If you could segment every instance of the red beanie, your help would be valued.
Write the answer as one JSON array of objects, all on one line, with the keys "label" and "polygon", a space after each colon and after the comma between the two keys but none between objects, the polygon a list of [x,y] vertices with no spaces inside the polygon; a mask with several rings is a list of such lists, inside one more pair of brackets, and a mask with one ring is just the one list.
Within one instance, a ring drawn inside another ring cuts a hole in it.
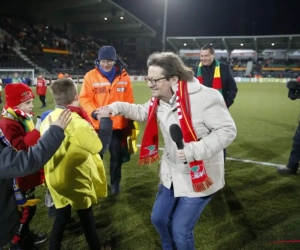
[{"label": "red beanie", "polygon": [[12,83],[6,85],[4,91],[5,91],[6,107],[12,107],[16,106],[33,98],[34,98],[34,95],[30,87],[29,88],[26,84],[20,83]]}]

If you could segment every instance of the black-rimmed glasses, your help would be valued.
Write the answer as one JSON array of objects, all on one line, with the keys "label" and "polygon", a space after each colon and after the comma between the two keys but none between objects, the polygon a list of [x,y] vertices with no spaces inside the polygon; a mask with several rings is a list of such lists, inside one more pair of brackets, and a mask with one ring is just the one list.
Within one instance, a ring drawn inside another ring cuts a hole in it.
[{"label": "black-rimmed glasses", "polygon": [[145,77],[145,80],[148,84],[150,82],[152,86],[156,86],[159,81],[163,79],[166,79],[165,75],[164,77],[158,78],[157,79],[153,78]]}]

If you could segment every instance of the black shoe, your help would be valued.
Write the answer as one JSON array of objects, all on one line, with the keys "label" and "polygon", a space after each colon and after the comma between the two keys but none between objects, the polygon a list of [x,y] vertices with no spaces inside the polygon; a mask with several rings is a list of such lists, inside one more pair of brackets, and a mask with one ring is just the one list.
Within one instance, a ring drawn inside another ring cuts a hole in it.
[{"label": "black shoe", "polygon": [[26,250],[19,244],[10,243],[10,247],[9,250]]},{"label": "black shoe", "polygon": [[35,245],[40,244],[46,241],[47,239],[47,235],[45,234],[36,234],[32,232],[30,232],[29,237],[30,237],[33,244]]},{"label": "black shoe", "polygon": [[281,166],[283,167],[278,167],[277,169],[278,173],[283,174],[297,174],[297,170],[293,170],[289,168],[286,166]]},{"label": "black shoe", "polygon": [[117,184],[113,184],[115,185],[112,185],[111,189],[112,187],[112,194],[114,195],[118,195],[120,193],[121,189],[119,185]]}]

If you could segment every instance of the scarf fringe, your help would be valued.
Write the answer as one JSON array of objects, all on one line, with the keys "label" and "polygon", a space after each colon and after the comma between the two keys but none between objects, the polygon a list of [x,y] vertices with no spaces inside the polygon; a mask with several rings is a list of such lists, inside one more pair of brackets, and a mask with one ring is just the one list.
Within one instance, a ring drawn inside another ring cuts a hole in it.
[{"label": "scarf fringe", "polygon": [[193,186],[193,190],[196,192],[202,192],[206,190],[212,185],[213,185],[214,182],[213,181],[210,177],[208,177],[202,182],[198,183],[194,183],[192,184]]},{"label": "scarf fringe", "polygon": [[22,207],[33,206],[37,205],[37,203],[41,200],[37,199],[29,199],[31,200],[27,200],[26,203],[22,204],[23,205],[18,205],[18,207]]},{"label": "scarf fringe", "polygon": [[153,155],[153,156],[141,159],[140,158],[138,164],[141,165],[147,165],[155,162],[159,160],[160,158],[159,154],[155,154],[157,155]]}]

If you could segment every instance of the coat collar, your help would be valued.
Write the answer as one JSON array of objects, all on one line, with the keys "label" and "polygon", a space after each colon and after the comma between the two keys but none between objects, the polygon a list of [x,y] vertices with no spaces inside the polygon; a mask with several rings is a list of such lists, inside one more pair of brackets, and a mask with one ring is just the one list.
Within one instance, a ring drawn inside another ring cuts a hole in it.
[{"label": "coat collar", "polygon": [[[191,81],[187,82],[188,86],[188,93],[191,94],[195,93],[201,90],[203,85],[200,84],[197,78],[193,77],[193,79]],[[172,86],[172,89],[175,94],[178,84],[176,84]]]},{"label": "coat collar", "polygon": [[[187,82],[188,86],[188,95],[193,94],[202,90],[204,86],[203,85],[199,83],[198,79],[194,77],[191,81]],[[160,105],[170,108],[173,110],[177,108],[176,105],[171,106],[170,103],[165,102],[161,100],[160,101]],[[176,90],[178,86],[178,84],[174,84],[172,87],[173,92],[176,93]]]}]

